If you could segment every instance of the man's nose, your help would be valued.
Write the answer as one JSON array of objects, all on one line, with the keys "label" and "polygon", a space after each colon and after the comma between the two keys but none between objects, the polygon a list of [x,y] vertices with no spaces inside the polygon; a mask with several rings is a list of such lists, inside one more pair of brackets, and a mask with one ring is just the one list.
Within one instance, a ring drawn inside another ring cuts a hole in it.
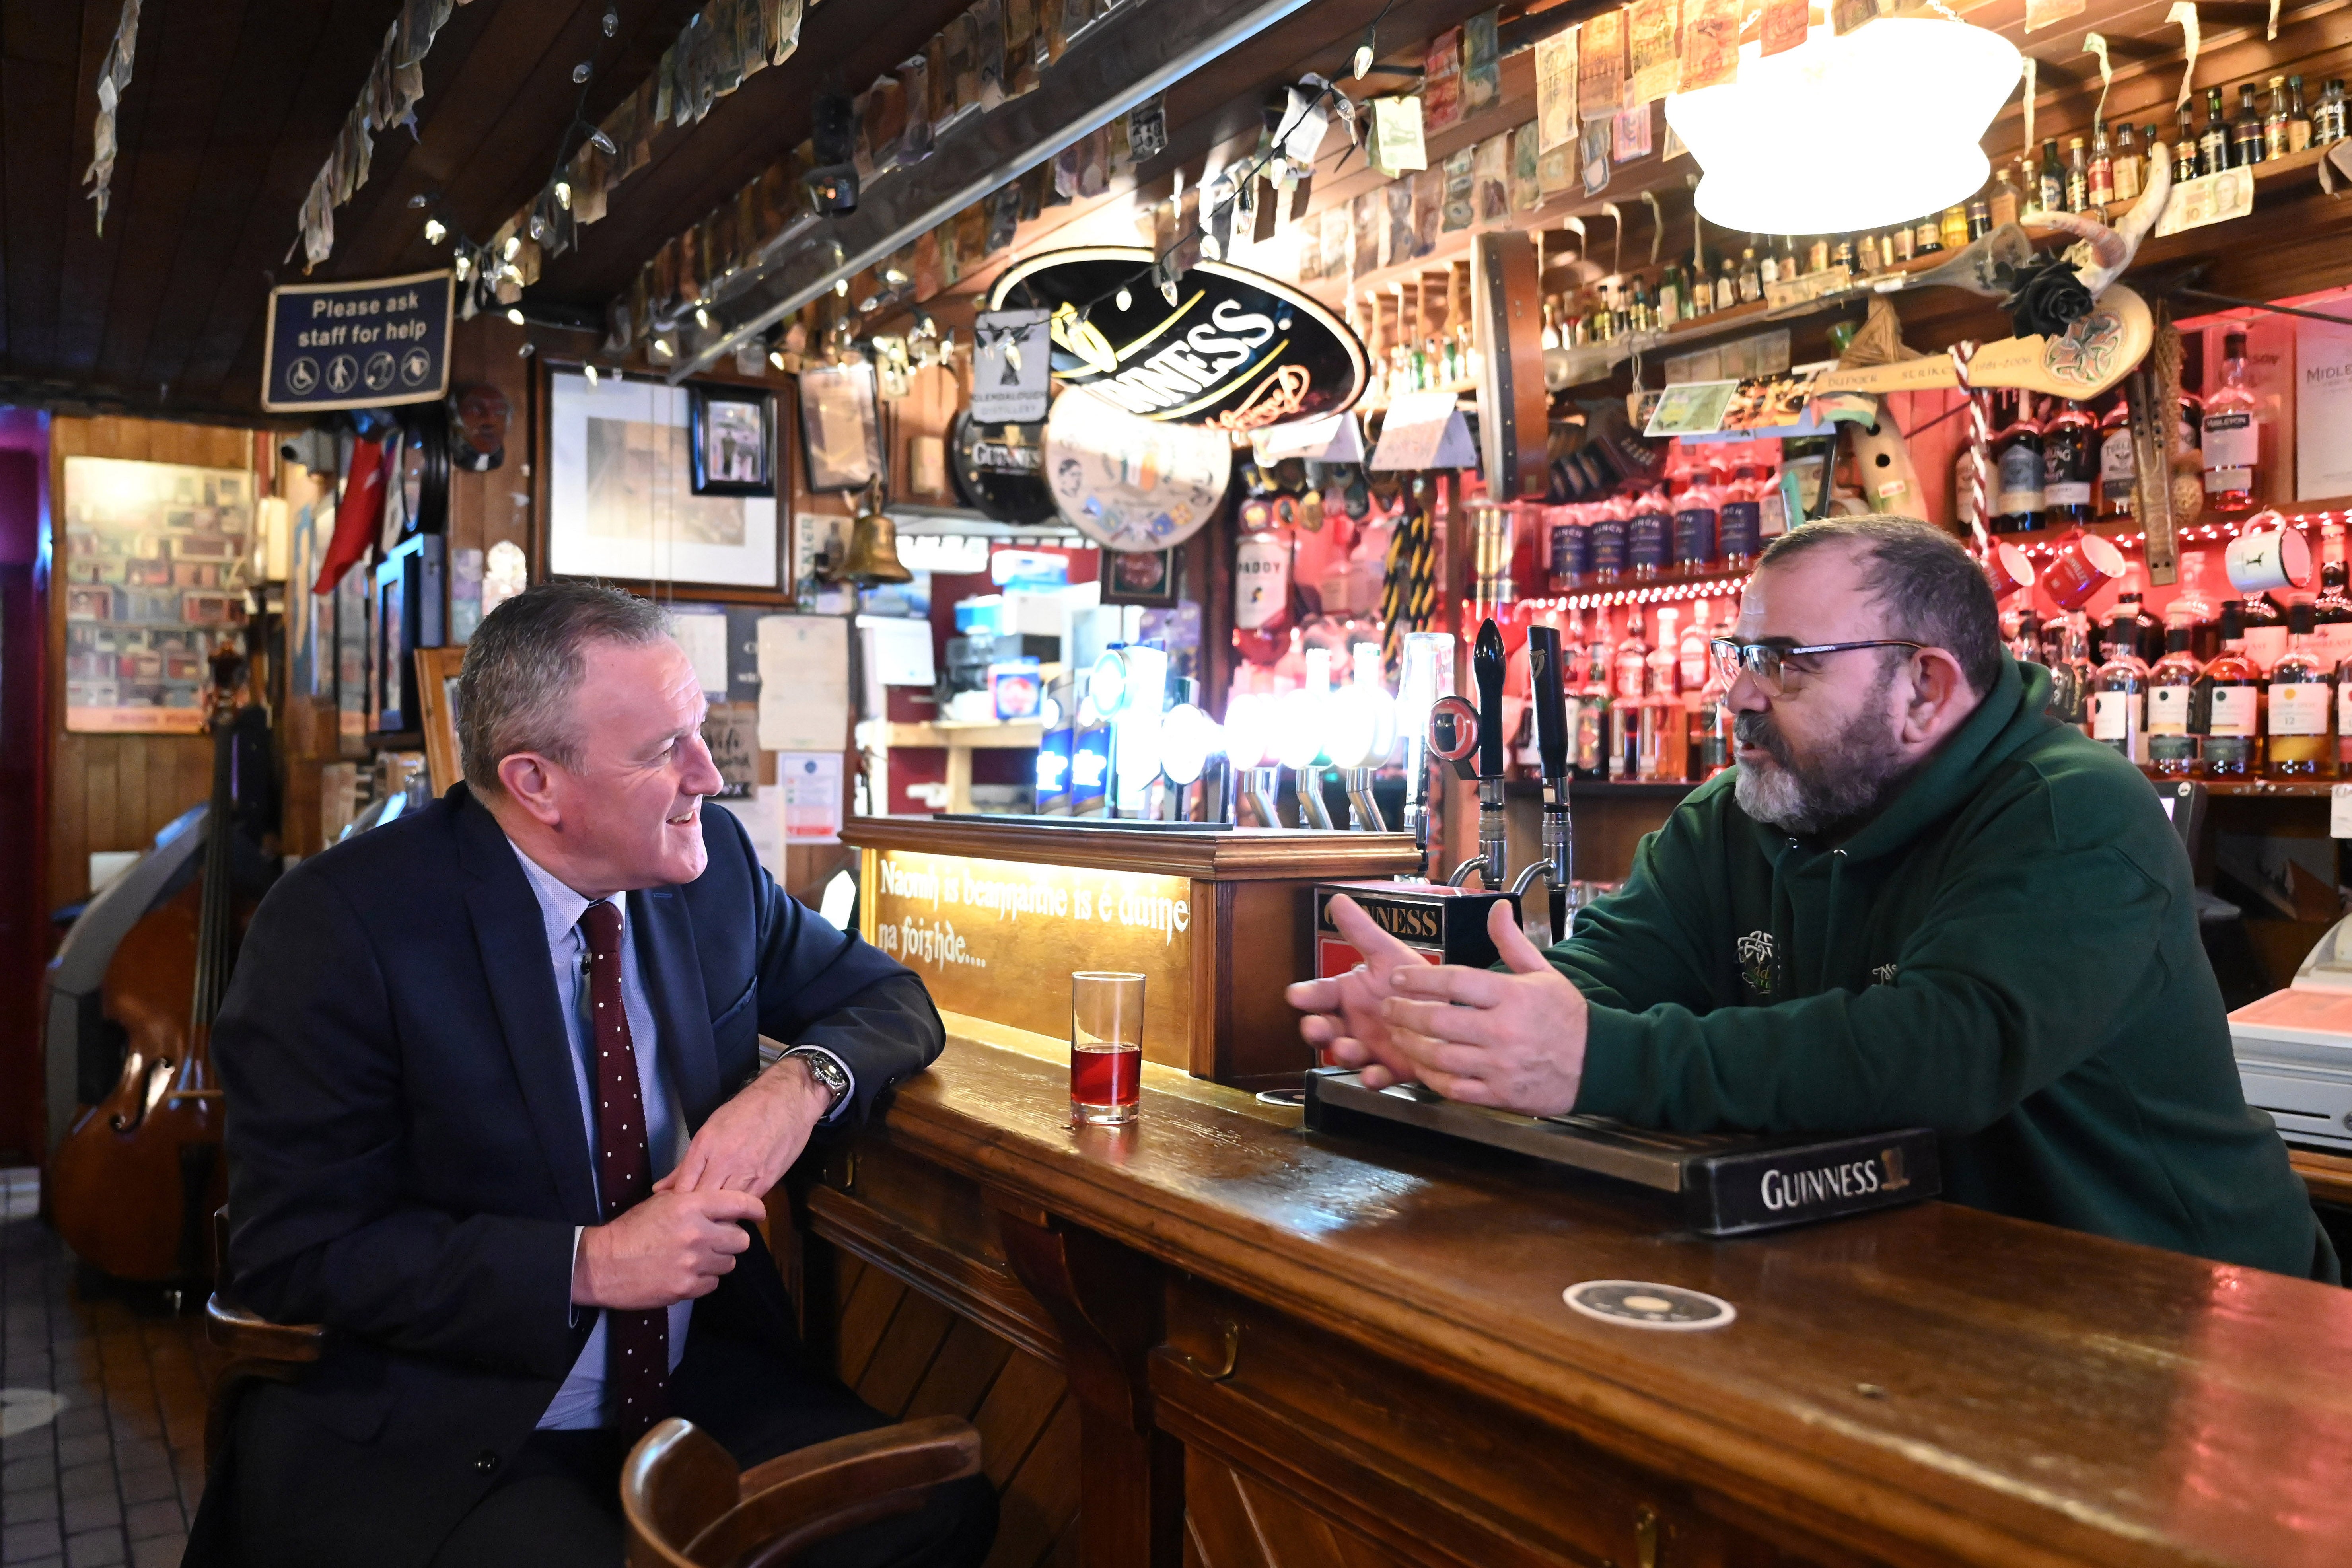
[{"label": "man's nose", "polygon": [[704,796],[718,795],[724,787],[724,780],[704,739],[698,734],[691,739],[687,754],[687,766],[680,782],[681,793]]},{"label": "man's nose", "polygon": [[1754,673],[1744,668],[1727,690],[1725,700],[1735,711],[1758,712],[1769,710],[1772,703]]}]

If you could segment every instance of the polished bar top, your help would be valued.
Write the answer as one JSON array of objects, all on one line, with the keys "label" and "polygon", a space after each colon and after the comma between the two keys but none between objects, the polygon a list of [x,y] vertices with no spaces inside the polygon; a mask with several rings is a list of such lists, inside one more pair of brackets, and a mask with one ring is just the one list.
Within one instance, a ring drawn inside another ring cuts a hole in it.
[{"label": "polished bar top", "polygon": [[1121,827],[1097,818],[852,816],[841,831],[844,842],[858,848],[894,849],[1222,880],[1380,879],[1418,869],[1422,859],[1409,834],[1231,827],[1218,829],[1133,823]]},{"label": "polished bar top", "polygon": [[[2352,1554],[2352,1291],[2098,1239],[1940,1203],[1754,1238],[1710,1242],[1679,1232],[1668,1204],[1602,1179],[1391,1152],[1304,1133],[1297,1111],[1148,1065],[1139,1124],[1124,1131],[1067,1125],[1066,1069],[1043,1041],[950,1019],[951,1042],[933,1069],[902,1085],[877,1135],[1222,1286],[1661,1470],[1820,1524],[1832,1537],[1897,1561],[2336,1565]],[[1717,1331],[1656,1332],[1583,1319],[1562,1304],[1563,1288],[1594,1278],[1659,1281],[1713,1292],[1737,1306],[1738,1321]]]}]

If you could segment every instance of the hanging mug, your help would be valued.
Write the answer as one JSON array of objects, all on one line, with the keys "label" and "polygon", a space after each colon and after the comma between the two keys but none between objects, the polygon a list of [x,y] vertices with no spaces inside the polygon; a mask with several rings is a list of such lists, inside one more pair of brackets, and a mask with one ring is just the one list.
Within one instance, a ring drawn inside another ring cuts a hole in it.
[{"label": "hanging mug", "polygon": [[1984,568],[1992,586],[1997,602],[2021,589],[2032,589],[2038,574],[2024,551],[2013,543],[1994,542],[1989,551]]},{"label": "hanging mug", "polygon": [[2075,528],[2055,544],[2050,563],[2042,574],[2042,585],[2061,608],[2069,612],[2079,610],[2105,586],[2122,576],[2126,567],[2122,552],[2110,540]]},{"label": "hanging mug", "polygon": [[2299,529],[2290,526],[2277,511],[2268,509],[2248,519],[2242,531],[2227,544],[2224,553],[2226,574],[2232,585],[2249,595],[2285,587],[2306,588],[2313,579],[2310,545]]}]

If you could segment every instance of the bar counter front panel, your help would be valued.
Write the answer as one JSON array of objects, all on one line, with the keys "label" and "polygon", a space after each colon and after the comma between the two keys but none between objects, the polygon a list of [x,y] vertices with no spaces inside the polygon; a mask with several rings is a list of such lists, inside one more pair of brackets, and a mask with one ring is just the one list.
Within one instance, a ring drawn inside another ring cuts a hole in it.
[{"label": "bar counter front panel", "polygon": [[[1681,1232],[1668,1200],[1607,1181],[1496,1158],[1430,1157],[1307,1134],[1296,1111],[1159,1065],[1146,1065],[1139,1123],[1125,1131],[1069,1126],[1066,1055],[1056,1040],[954,1015],[948,1050],[866,1130],[803,1165],[792,1188],[800,1282],[811,1338],[867,1397],[890,1413],[971,1415],[1005,1500],[994,1564],[1234,1565],[1613,1563],[1617,1568],[1852,1563],[2336,1565],[2352,1560],[2352,1293],[1935,1203],[1758,1238],[1709,1242]],[[1714,1293],[1738,1311],[1724,1329],[1667,1333],[1584,1319],[1563,1305],[1562,1289],[1584,1279],[1641,1279]]]}]

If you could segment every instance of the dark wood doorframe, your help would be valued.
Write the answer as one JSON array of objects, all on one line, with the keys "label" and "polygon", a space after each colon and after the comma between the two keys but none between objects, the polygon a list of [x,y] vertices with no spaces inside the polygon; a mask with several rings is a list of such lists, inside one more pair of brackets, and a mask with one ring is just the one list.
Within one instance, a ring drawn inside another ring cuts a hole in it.
[{"label": "dark wood doorframe", "polygon": [[47,516],[42,496],[47,451],[14,447],[0,449],[0,1165],[38,1163],[45,1153],[46,1101],[42,1054],[42,973],[53,942],[44,895],[47,835],[46,778],[47,752],[45,713],[47,585]]}]

